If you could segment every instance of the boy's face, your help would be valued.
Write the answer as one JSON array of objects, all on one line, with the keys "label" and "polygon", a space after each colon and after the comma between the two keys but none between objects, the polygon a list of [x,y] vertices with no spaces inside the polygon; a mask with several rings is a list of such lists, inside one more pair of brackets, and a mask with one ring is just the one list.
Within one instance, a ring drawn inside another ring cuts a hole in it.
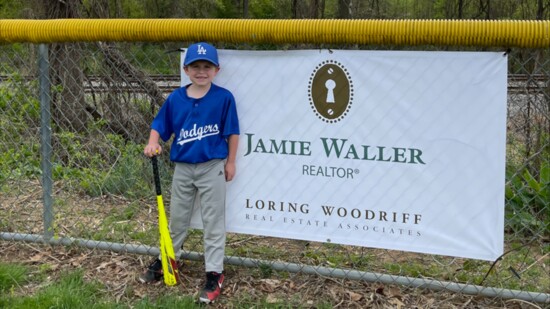
[{"label": "boy's face", "polygon": [[212,63],[208,61],[199,60],[189,64],[188,66],[184,66],[184,70],[186,74],[190,79],[192,83],[198,86],[206,86],[210,84],[219,71],[219,67],[216,66]]}]

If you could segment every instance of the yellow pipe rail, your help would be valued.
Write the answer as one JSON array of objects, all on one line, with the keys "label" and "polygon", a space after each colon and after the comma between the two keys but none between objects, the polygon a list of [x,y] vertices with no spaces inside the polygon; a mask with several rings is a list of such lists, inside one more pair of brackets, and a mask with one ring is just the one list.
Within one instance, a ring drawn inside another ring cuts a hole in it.
[{"label": "yellow pipe rail", "polygon": [[272,43],[276,44],[291,43],[399,45],[479,46],[490,47],[550,48],[550,21],[524,20],[325,20],[264,20],[242,19],[54,19],[52,20],[0,20],[0,43],[28,42],[33,43],[113,41],[139,42],[154,41],[201,41],[243,43]]}]

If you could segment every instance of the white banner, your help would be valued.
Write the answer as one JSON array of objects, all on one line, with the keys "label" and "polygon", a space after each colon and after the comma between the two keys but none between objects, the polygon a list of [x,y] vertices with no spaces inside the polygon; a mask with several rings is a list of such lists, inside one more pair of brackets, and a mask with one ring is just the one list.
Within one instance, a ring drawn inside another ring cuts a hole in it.
[{"label": "white banner", "polygon": [[[231,90],[236,98],[241,127],[236,177],[228,186],[226,226],[231,232],[427,253],[495,261],[503,252],[507,59],[503,53],[481,52],[437,52],[317,50],[293,51],[241,51],[219,50],[221,70],[214,82]],[[194,226],[200,226],[200,217],[193,218]],[[182,84],[188,83],[187,77],[182,76]]]}]

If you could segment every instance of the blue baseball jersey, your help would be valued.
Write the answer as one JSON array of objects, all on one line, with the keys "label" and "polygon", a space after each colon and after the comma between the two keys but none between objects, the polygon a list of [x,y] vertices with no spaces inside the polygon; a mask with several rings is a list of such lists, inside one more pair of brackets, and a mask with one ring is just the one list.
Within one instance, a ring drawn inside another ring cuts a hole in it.
[{"label": "blue baseball jersey", "polygon": [[151,127],[159,133],[162,140],[168,141],[174,133],[170,154],[170,159],[175,162],[192,163],[200,163],[215,159],[225,159],[228,154],[228,146],[227,139],[229,135],[239,134],[239,125],[235,101],[234,97],[230,91],[212,83],[210,88],[205,96],[199,99],[192,98],[187,95],[187,86],[179,88],[170,94],[160,109],[153,121]]}]

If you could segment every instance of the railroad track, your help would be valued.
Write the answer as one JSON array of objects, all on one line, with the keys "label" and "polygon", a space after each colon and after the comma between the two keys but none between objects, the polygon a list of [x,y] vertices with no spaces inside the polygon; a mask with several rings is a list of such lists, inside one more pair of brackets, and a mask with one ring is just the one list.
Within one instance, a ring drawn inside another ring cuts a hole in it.
[{"label": "railroad track", "polygon": [[[118,91],[144,93],[143,81],[132,76],[127,76],[122,79],[115,80],[108,76],[101,76],[94,75],[90,76],[86,76],[83,82],[85,92],[91,93],[94,92],[106,92],[115,87]],[[550,75],[538,74],[534,75],[520,74],[508,74],[508,93],[527,93],[540,92],[541,90],[550,88]],[[148,78],[156,83],[160,90],[164,92],[170,92],[180,86],[180,75],[149,75]],[[0,75],[0,83],[6,82],[14,79],[29,82],[38,78],[34,76],[15,77],[8,75]]]}]

